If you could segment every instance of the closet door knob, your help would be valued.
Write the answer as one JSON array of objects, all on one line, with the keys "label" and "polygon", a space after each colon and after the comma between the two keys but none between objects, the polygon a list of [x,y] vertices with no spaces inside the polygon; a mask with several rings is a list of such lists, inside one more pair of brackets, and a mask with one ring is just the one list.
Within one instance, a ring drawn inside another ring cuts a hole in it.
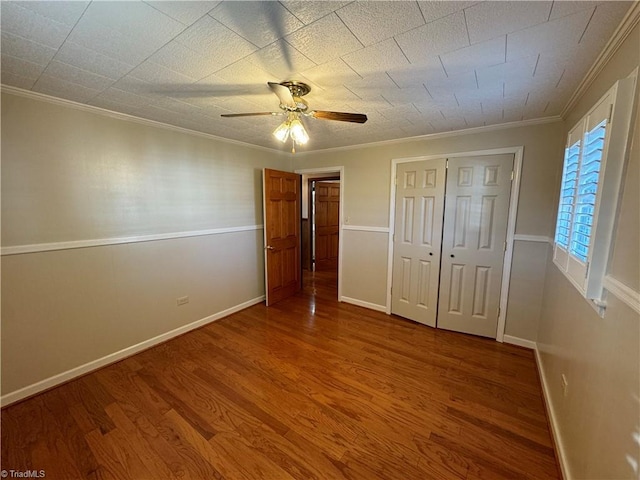
[{"label": "closet door knob", "polygon": [[451,254],[450,257],[453,258],[456,256],[453,254]]},{"label": "closet door knob", "polygon": [[428,254],[431,256],[434,254],[431,252]]}]

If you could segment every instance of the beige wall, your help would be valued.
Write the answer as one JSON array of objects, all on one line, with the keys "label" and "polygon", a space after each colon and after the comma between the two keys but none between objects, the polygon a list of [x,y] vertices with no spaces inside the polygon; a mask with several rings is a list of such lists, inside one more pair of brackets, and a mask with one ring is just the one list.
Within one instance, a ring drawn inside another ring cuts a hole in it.
[{"label": "beige wall", "polygon": [[2,97],[2,245],[6,246],[166,233],[258,224],[262,217],[261,188],[261,168],[265,165],[288,167],[284,155],[262,149],[255,149],[161,128],[157,128],[5,93]]},{"label": "beige wall", "polygon": [[[607,308],[603,319],[595,311],[549,260],[547,269],[538,339],[538,346],[551,404],[571,479],[630,479],[639,477],[640,443],[640,315],[610,293],[607,298]],[[640,264],[638,251],[640,243],[639,219],[640,118],[637,114],[633,126],[633,144],[626,169],[609,274],[638,293],[640,289],[639,274]],[[570,114],[566,125],[573,125],[617,80],[627,77],[640,63],[640,32],[637,26]],[[560,379],[562,374],[566,375],[569,384],[567,394],[563,395]],[[636,90],[635,105],[637,109],[640,91]]]},{"label": "beige wall", "polygon": [[[345,200],[344,211],[345,223],[352,226],[367,227],[388,227],[391,163],[392,159],[492,149],[505,147],[524,146],[522,177],[516,229],[516,234],[533,235],[547,237],[553,234],[556,203],[555,183],[564,142],[562,121],[543,124],[433,138],[297,155],[294,158],[294,169],[332,166],[344,166],[343,188]],[[343,260],[343,295],[377,305],[386,306],[387,259],[388,247],[387,235],[376,232],[358,231],[356,244],[354,232],[345,233]],[[546,264],[546,248],[516,241],[512,273],[511,294],[515,303],[509,302],[507,313],[506,334],[532,341],[536,339]],[[367,245],[367,256],[357,250],[359,245]]]},{"label": "beige wall", "polygon": [[[11,94],[2,94],[2,247],[115,238],[238,227],[262,225],[261,169],[265,167],[290,170],[290,158],[282,154],[147,125]],[[248,231],[15,255],[2,255],[2,395],[11,393],[204,318],[260,297],[264,292],[262,230],[254,228]],[[177,307],[176,298],[189,295],[190,303]]]},{"label": "beige wall", "polygon": [[507,313],[506,334],[515,337],[535,341],[537,337],[538,323],[542,306],[542,298],[544,287],[544,279],[547,266],[548,243],[523,241],[516,241],[514,247]]},{"label": "beige wall", "polygon": [[362,302],[371,308],[380,309],[386,305],[386,278],[379,278],[381,271],[386,273],[387,261],[386,255],[380,255],[388,246],[388,233],[347,230],[344,230],[342,241],[343,247],[342,294],[346,298]]}]

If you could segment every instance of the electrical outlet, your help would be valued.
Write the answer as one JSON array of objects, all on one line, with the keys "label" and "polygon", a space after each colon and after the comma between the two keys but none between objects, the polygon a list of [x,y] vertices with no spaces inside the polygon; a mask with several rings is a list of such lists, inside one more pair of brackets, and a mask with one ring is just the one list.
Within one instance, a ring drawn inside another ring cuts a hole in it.
[{"label": "electrical outlet", "polygon": [[188,296],[185,296],[177,298],[177,306],[185,305],[185,304],[189,303],[189,298]]},{"label": "electrical outlet", "polygon": [[564,396],[566,397],[568,393],[568,382],[567,378],[565,374],[562,374],[561,377],[561,381],[563,393]]}]

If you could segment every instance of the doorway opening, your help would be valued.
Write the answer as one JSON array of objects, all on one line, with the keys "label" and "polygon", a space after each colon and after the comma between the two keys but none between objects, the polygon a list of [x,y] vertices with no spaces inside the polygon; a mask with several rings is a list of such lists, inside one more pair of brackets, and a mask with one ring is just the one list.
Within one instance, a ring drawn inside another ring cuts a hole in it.
[{"label": "doorway opening", "polygon": [[340,177],[331,177],[323,178],[309,178],[308,183],[309,202],[308,215],[309,245],[303,248],[303,256],[306,252],[307,259],[303,260],[303,264],[308,262],[309,271],[335,271],[337,281],[337,275],[339,240],[339,207]]},{"label": "doorway opening", "polygon": [[334,298],[340,299],[342,236],[342,213],[344,189],[343,180],[343,166],[326,168],[301,170],[295,172],[302,175],[301,229],[302,237],[301,259],[303,287],[316,290],[320,288],[327,294]]}]

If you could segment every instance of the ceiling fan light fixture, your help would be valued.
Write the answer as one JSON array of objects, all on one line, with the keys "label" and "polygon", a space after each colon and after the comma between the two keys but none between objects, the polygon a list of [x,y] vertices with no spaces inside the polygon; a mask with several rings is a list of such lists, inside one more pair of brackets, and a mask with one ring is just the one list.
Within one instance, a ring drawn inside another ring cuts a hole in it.
[{"label": "ceiling fan light fixture", "polygon": [[297,112],[290,112],[287,119],[282,123],[273,131],[273,135],[280,141],[284,143],[290,136],[294,143],[301,145],[307,144],[309,136],[301,121]]},{"label": "ceiling fan light fixture", "polygon": [[280,141],[284,143],[287,139],[289,135],[290,131],[290,122],[291,121],[287,120],[281,124],[273,131],[273,135]]},{"label": "ceiling fan light fixture", "polygon": [[303,145],[307,143],[309,139],[309,136],[299,118],[296,118],[290,122],[290,126],[289,128],[291,136],[296,143]]}]

